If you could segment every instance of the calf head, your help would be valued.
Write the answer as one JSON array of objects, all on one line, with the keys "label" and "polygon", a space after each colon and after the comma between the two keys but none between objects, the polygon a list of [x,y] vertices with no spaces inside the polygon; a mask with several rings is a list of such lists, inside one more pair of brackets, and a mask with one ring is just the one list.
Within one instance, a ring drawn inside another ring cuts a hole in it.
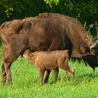
[{"label": "calf head", "polygon": [[28,49],[29,50],[27,50],[23,53],[23,57],[28,60],[29,60],[34,56],[32,52]]}]

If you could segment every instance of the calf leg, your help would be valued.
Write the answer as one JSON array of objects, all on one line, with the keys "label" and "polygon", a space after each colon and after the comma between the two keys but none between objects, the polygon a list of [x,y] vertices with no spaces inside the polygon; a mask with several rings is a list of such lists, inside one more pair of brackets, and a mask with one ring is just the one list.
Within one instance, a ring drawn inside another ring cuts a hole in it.
[{"label": "calf leg", "polygon": [[39,69],[41,70],[39,70],[40,78],[40,85],[42,85],[43,81],[44,74],[44,70]]},{"label": "calf leg", "polygon": [[[53,68],[54,77],[55,82],[56,81],[58,77],[59,68],[58,67],[54,69]],[[45,83],[49,82],[48,81],[48,80],[51,70],[46,70],[46,74],[44,82]]]},{"label": "calf leg", "polygon": [[49,75],[51,71],[52,70],[46,70],[46,75],[45,76],[44,83],[47,83],[48,81]]},{"label": "calf leg", "polygon": [[70,68],[69,71],[71,74],[71,79],[73,82],[74,78],[74,69]]},{"label": "calf leg", "polygon": [[64,74],[61,79],[61,80],[65,80],[64,79],[66,76],[68,72],[66,70]]},{"label": "calf leg", "polygon": [[64,61],[60,60],[58,62],[59,67],[64,70],[65,70],[65,72],[62,78],[63,79],[64,79],[67,73],[70,72],[71,76],[71,80],[74,80],[74,69],[70,68],[70,66],[68,64],[68,56]]},{"label": "calf leg", "polygon": [[59,68],[58,67],[53,70],[54,74],[54,76],[55,82],[58,78]]},{"label": "calf leg", "polygon": [[70,72],[71,76],[71,80],[73,81],[74,79],[74,69],[73,69],[68,66],[65,68],[64,67],[65,72],[62,78],[62,81],[64,79],[68,72]]}]

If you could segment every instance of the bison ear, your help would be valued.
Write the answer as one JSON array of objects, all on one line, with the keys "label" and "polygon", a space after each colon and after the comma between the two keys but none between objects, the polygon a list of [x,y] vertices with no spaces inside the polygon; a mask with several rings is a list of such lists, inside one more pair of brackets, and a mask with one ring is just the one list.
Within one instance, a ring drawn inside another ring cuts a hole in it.
[{"label": "bison ear", "polygon": [[80,46],[80,49],[84,54],[85,50],[84,52],[84,47],[82,46]]},{"label": "bison ear", "polygon": [[82,53],[89,52],[91,50],[86,46],[80,46],[80,51],[81,49]]}]

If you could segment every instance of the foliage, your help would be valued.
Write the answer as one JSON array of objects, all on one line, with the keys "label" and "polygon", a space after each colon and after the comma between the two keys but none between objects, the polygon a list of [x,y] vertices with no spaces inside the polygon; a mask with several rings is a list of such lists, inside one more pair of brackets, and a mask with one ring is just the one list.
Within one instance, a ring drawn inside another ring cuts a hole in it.
[{"label": "foliage", "polygon": [[52,5],[56,5],[59,4],[59,0],[44,0],[46,3],[47,4],[51,6],[52,8]]}]

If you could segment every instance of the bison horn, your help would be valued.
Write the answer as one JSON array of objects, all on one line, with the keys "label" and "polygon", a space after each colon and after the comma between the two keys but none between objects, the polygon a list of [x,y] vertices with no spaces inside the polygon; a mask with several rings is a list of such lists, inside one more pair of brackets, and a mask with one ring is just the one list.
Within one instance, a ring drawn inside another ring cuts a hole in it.
[{"label": "bison horn", "polygon": [[94,43],[94,44],[90,46],[90,49],[94,48],[96,45],[96,43]]}]

